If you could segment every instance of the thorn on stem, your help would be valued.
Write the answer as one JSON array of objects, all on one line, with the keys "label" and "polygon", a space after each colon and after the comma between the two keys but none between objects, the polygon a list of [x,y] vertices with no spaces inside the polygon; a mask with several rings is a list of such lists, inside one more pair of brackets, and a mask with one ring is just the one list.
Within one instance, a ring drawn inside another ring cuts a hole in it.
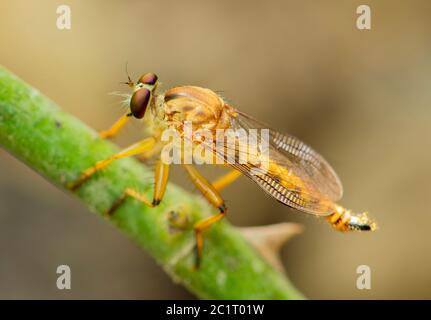
[{"label": "thorn on stem", "polygon": [[284,268],[279,254],[282,246],[295,235],[302,233],[303,229],[302,225],[294,223],[279,223],[265,226],[251,227],[245,227],[239,228],[242,234],[258,251],[271,265],[280,271],[284,272]]}]

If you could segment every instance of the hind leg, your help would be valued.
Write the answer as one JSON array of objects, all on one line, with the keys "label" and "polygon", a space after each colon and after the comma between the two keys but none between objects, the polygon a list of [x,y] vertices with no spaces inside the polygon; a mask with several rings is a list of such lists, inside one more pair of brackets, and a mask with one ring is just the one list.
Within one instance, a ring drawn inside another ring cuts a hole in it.
[{"label": "hind leg", "polygon": [[212,186],[218,191],[220,191],[232,183],[238,178],[241,176],[241,172],[235,169],[234,169],[222,176],[216,180],[212,182]]}]

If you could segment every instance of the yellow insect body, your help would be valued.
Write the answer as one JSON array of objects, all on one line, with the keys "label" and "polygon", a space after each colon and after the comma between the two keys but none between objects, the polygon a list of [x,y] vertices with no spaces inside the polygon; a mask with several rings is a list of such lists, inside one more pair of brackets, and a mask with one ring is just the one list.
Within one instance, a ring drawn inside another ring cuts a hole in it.
[{"label": "yellow insect body", "polygon": [[[162,138],[166,129],[175,129],[179,134],[182,146],[189,142],[194,151],[199,145],[210,151],[212,159],[220,160],[235,169],[211,184],[191,164],[183,163],[194,184],[211,204],[219,210],[218,214],[202,219],[194,224],[198,257],[202,255],[203,241],[203,231],[226,215],[226,206],[220,194],[220,190],[232,182],[241,174],[247,176],[272,197],[285,205],[313,215],[325,217],[327,221],[339,231],[358,230],[376,230],[376,224],[365,214],[355,214],[335,203],[342,197],[343,190],[341,183],[335,172],[325,159],[310,147],[295,137],[274,130],[228,104],[225,100],[212,90],[195,86],[180,86],[172,88],[161,94],[157,94],[158,78],[154,73],[147,73],[140,78],[136,84],[130,80],[126,83],[134,90],[130,100],[130,112],[124,115],[108,130],[101,132],[103,138],[113,137],[127,123],[131,116],[144,120],[145,129],[151,136],[106,159],[102,160],[83,172],[78,180],[71,185],[71,189],[77,189],[96,172],[104,168],[114,160],[137,155],[148,157],[159,154],[166,143]],[[164,195],[169,175],[169,164],[158,159],[155,175],[153,197],[152,202],[142,193],[128,187],[108,211],[111,215],[129,196],[151,207],[159,205]],[[229,132],[228,141],[220,147],[216,141],[220,130]],[[235,131],[240,132],[251,132],[255,133],[254,139],[244,140],[238,135],[231,133]],[[198,134],[202,129],[209,133],[210,137],[209,141]],[[186,135],[186,124],[191,125],[192,136]],[[246,140],[246,145],[240,144]]]},{"label": "yellow insect body", "polygon": [[[285,163],[271,159],[271,152],[268,172],[260,175],[255,175],[252,179],[269,194],[278,201],[293,208],[317,215],[326,216],[328,221],[339,231],[358,230],[376,230],[376,224],[370,220],[366,214],[355,214],[334,203],[341,197],[342,191],[341,183],[335,173],[326,161],[312,149],[297,139],[274,131],[273,142],[299,161],[294,170]],[[247,127],[256,127],[261,128],[265,126],[236,110],[228,104],[216,93],[209,89],[193,86],[178,86],[170,89],[158,96],[154,106],[158,111],[158,122],[162,124],[159,131],[167,127],[173,127],[181,133],[185,121],[190,121],[194,132],[200,129],[210,130],[214,135],[217,129],[229,129],[241,127],[246,127],[241,124],[233,126],[238,117],[242,117],[241,121],[248,121]],[[314,166],[323,169],[325,181],[318,181],[317,184],[327,184],[338,190],[326,194],[314,186],[317,181],[308,182],[314,178],[305,173],[307,166]],[[247,175],[254,164],[248,163],[248,167],[236,164],[231,166]],[[302,178],[294,172],[299,170],[306,179]],[[192,141],[196,145],[201,141]],[[277,158],[281,157],[277,153]]]}]

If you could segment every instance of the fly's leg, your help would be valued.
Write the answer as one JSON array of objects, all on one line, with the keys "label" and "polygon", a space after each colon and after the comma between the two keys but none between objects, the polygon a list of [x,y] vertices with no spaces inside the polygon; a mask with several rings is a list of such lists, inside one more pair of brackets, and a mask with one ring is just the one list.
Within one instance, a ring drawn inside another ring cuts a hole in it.
[{"label": "fly's leg", "polygon": [[154,178],[155,180],[153,195],[153,200],[149,201],[147,197],[143,194],[131,188],[127,188],[117,201],[116,201],[108,211],[108,215],[112,215],[117,208],[123,204],[125,200],[129,197],[133,198],[145,204],[150,207],[155,207],[160,204],[163,198],[166,188],[168,180],[169,174],[169,165],[164,163],[160,160],[158,160],[156,165]]},{"label": "fly's leg", "polygon": [[190,165],[184,165],[185,168],[192,180],[195,185],[201,192],[206,199],[214,206],[219,209],[220,212],[217,214],[203,219],[199,221],[194,224],[194,228],[196,241],[197,255],[196,267],[199,267],[200,263],[200,259],[202,255],[203,243],[203,232],[213,224],[223,218],[226,212],[226,207],[222,198],[219,193],[214,186],[210,183],[198,172],[196,168]]},{"label": "fly's leg", "polygon": [[159,141],[160,142],[156,143],[152,149],[148,150],[147,151],[136,156],[137,159],[142,162],[146,162],[149,159],[155,156],[160,154],[164,144]]},{"label": "fly's leg", "polygon": [[235,180],[241,176],[241,172],[235,169],[234,169],[222,176],[216,180],[212,182],[212,186],[218,191],[220,191],[226,187],[230,184],[234,182]]},{"label": "fly's leg", "polygon": [[121,128],[123,128],[130,118],[129,113],[126,113],[117,120],[108,130],[104,130],[98,133],[101,138],[109,138],[114,137],[118,133]]},{"label": "fly's leg", "polygon": [[75,182],[71,184],[70,189],[72,190],[76,190],[94,174],[99,171],[106,167],[114,161],[118,159],[134,156],[138,154],[143,153],[153,148],[156,140],[152,137],[145,139],[136,143],[117,153],[106,159],[99,161],[93,166],[85,170],[81,175]]}]

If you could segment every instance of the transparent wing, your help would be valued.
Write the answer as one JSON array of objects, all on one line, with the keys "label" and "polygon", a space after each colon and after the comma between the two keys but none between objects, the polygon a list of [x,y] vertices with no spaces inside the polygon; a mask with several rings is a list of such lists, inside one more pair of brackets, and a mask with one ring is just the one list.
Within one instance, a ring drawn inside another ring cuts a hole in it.
[{"label": "transparent wing", "polygon": [[[328,215],[334,211],[334,202],[340,199],[342,195],[342,186],[338,177],[329,164],[313,149],[293,136],[282,134],[274,130],[245,114],[236,110],[236,115],[231,117],[230,124],[231,129],[244,129],[249,131],[256,128],[258,147],[262,137],[260,129],[267,129],[269,139],[267,147],[268,163],[265,167],[258,161],[240,161],[240,154],[246,152],[253,158],[252,152],[240,148],[237,142],[226,143],[224,152],[212,145],[213,152],[227,160],[229,164],[257,183],[266,192],[280,202],[286,205],[305,212],[318,215]],[[226,158],[230,150],[236,152],[235,161]]]},{"label": "transparent wing", "polygon": [[239,116],[231,119],[231,124],[232,128],[243,128],[248,129],[252,128],[261,129],[269,128],[269,143],[275,157],[280,165],[288,166],[295,173],[307,180],[313,185],[314,189],[334,201],[340,200],[343,193],[342,185],[337,175],[333,169],[325,159],[308,145],[291,135],[280,133],[270,128],[264,124],[241,112],[237,111]]}]

